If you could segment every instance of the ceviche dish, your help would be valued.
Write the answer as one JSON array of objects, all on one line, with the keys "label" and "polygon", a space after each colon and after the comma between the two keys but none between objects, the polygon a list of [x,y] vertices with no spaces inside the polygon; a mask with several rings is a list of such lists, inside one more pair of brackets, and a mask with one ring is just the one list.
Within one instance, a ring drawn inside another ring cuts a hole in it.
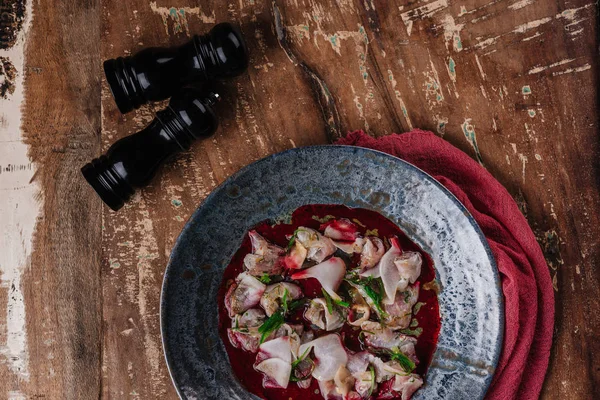
[{"label": "ceviche dish", "polygon": [[425,375],[435,349],[440,328],[440,319],[435,274],[431,258],[387,218],[371,210],[335,205],[308,205],[295,210],[289,223],[266,221],[250,230],[225,271],[219,294],[219,332],[225,346],[234,374],[248,391],[263,399],[338,399],[343,400],[408,399],[425,384]]}]

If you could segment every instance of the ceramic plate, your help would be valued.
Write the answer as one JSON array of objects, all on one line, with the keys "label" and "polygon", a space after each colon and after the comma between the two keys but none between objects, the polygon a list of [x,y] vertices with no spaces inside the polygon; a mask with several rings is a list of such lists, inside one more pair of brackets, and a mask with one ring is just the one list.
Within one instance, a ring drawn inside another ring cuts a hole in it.
[{"label": "ceramic plate", "polygon": [[439,297],[441,329],[437,346],[423,387],[413,396],[413,400],[436,399],[482,399],[492,379],[501,350],[504,315],[502,292],[496,265],[484,236],[473,218],[459,201],[433,178],[407,162],[380,152],[349,146],[317,146],[295,149],[270,156],[239,171],[217,188],[194,213],[184,228],[174,248],[164,278],[161,301],[161,326],[164,350],[171,376],[180,396],[186,399],[259,399],[248,393],[233,375],[225,348],[219,336],[217,296],[224,270],[249,228],[266,219],[283,219],[300,206],[307,204],[341,204],[375,210],[394,222],[432,257],[440,290]]}]

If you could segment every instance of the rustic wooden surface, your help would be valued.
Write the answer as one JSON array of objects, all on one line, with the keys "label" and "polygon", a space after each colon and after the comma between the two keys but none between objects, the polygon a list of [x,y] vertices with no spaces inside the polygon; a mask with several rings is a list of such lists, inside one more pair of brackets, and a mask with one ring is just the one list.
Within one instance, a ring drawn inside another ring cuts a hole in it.
[{"label": "rustic wooden surface", "polygon": [[[525,213],[545,252],[551,270],[556,297],[556,323],[553,353],[542,397],[546,399],[592,399],[598,392],[600,356],[600,185],[598,129],[598,6],[592,1],[509,0],[331,1],[273,1],[109,0],[25,2],[1,1],[0,60],[0,221],[0,311],[0,398],[141,398],[176,398],[161,351],[158,312],[162,275],[176,237],[193,210],[214,187],[239,168],[266,155],[292,147],[331,142],[349,130],[364,129],[375,137],[416,127],[432,130],[479,161],[507,187]],[[160,105],[149,106],[124,116],[118,113],[101,73],[101,60],[132,53],[146,46],[181,44],[193,34],[206,32],[217,20],[239,22],[252,52],[248,74],[215,86],[224,99],[219,105],[221,125],[216,137],[201,143],[166,166],[156,181],[117,214],[108,210],[83,182],[78,168],[116,140],[145,126]],[[13,17],[25,5],[31,24]]]}]

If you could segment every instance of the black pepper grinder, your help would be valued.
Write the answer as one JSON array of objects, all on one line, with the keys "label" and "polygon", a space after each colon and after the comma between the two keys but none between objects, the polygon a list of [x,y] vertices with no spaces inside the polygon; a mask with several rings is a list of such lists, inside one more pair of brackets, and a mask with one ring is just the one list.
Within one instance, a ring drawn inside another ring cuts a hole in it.
[{"label": "black pepper grinder", "polygon": [[121,113],[126,113],[151,101],[160,101],[168,98],[180,88],[187,84],[237,76],[248,67],[248,52],[240,30],[228,22],[215,25],[205,36],[195,35],[190,41],[179,47],[167,48],[154,47],[141,50],[133,56],[106,60],[104,64],[105,75],[116,103]]},{"label": "black pepper grinder", "polygon": [[166,109],[156,112],[156,118],[145,128],[139,132],[121,139],[114,143],[105,154],[85,165],[81,170],[85,178],[107,205],[117,212],[132,195],[136,188],[141,188],[149,183],[162,163],[176,153],[189,149],[191,144],[195,139],[209,137],[217,129],[218,121],[212,107],[220,97],[214,93],[204,95],[196,89],[186,88],[173,95]]}]

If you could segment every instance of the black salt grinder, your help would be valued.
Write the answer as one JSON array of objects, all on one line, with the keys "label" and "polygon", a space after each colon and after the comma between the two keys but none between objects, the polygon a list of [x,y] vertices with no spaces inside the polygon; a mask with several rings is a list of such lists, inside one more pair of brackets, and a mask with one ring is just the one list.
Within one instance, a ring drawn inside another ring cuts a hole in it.
[{"label": "black salt grinder", "polygon": [[151,101],[160,101],[168,98],[180,88],[187,84],[237,76],[248,67],[248,54],[246,45],[238,28],[229,23],[216,24],[206,35],[201,36],[195,35],[191,40],[179,47],[167,48],[152,47],[144,49],[132,56],[106,60],[104,64],[104,71],[113,96],[121,113],[126,113]]},{"label": "black salt grinder", "polygon": [[121,139],[114,143],[105,154],[85,165],[81,170],[85,178],[107,205],[117,212],[132,195],[136,188],[141,188],[149,183],[162,163],[174,154],[189,149],[191,144],[195,139],[208,137],[217,129],[218,120],[211,106],[220,98],[217,94],[211,93],[206,96],[194,89],[185,88],[175,94],[165,109],[156,113],[156,118],[145,128],[139,132]]}]

